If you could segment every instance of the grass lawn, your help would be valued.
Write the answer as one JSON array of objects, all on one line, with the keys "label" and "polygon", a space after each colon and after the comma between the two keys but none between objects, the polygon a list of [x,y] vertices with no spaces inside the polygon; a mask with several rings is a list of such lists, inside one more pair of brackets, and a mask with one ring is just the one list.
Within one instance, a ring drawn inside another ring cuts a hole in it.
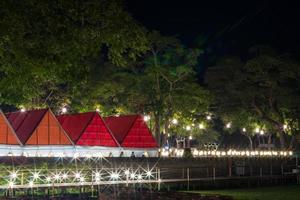
[{"label": "grass lawn", "polygon": [[265,187],[257,188],[241,189],[237,189],[219,190],[189,191],[194,193],[194,192],[198,193],[202,195],[224,195],[233,197],[234,200],[300,200],[300,185],[294,185],[292,186],[287,186]]}]

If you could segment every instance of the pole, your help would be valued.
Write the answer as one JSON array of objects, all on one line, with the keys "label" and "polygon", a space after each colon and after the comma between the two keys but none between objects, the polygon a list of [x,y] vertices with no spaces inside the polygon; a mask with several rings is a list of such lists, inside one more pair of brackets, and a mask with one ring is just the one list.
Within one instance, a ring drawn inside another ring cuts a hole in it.
[{"label": "pole", "polygon": [[158,167],[157,172],[158,170],[157,176],[158,174],[158,191],[160,191],[160,185],[161,187],[160,182],[161,182],[160,173],[160,169]]},{"label": "pole", "polygon": [[190,170],[191,169],[187,168],[187,190],[189,190],[190,186],[189,188],[190,182]]}]

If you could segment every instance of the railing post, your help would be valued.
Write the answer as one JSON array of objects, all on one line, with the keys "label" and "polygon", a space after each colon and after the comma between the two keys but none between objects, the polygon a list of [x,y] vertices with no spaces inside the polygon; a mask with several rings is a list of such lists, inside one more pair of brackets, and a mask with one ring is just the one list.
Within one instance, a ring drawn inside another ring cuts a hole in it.
[{"label": "railing post", "polygon": [[231,177],[232,175],[232,160],[229,156],[228,161],[228,176]]},{"label": "railing post", "polygon": [[261,178],[263,174],[262,173],[262,167],[260,167],[260,176]]},{"label": "railing post", "polygon": [[161,182],[160,169],[159,167],[157,170],[158,180],[157,178],[158,182],[158,191],[160,191],[160,188],[161,184],[160,186]]},{"label": "railing post", "polygon": [[190,170],[191,169],[187,168],[187,190],[189,190],[190,178]]},{"label": "railing post", "polygon": [[215,175],[216,177],[215,170],[215,165],[213,168],[213,179],[215,182]]}]

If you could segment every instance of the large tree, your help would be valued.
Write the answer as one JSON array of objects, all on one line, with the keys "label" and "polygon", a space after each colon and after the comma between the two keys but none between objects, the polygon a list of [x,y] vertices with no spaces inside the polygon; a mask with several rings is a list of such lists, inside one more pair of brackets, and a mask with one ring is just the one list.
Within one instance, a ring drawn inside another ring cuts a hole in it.
[{"label": "large tree", "polygon": [[82,108],[85,106],[90,109],[99,106],[103,114],[118,114],[131,112],[136,113],[151,115],[151,119],[149,124],[154,131],[159,142],[163,131],[167,137],[171,120],[176,116],[181,122],[183,128],[189,121],[190,125],[194,119],[198,114],[206,111],[209,104],[210,96],[208,92],[198,83],[195,67],[197,63],[197,59],[200,52],[196,49],[190,49],[186,48],[175,38],[162,36],[157,32],[148,32],[149,49],[143,57],[136,62],[134,62],[125,67],[110,67],[110,63],[102,63],[100,68],[95,66],[93,74],[99,74],[98,70],[101,70],[101,75],[90,79],[88,88],[80,91],[81,99],[78,107]]},{"label": "large tree", "polygon": [[161,36],[158,32],[155,31],[148,34],[150,49],[141,63],[141,66],[137,68],[133,68],[130,73],[132,75],[130,83],[130,92],[128,92],[128,96],[126,104],[133,110],[137,112],[142,112],[151,114],[154,126],[153,126],[156,137],[159,142],[162,130],[167,137],[171,120],[176,115],[186,119],[191,118],[198,113],[202,113],[206,111],[210,102],[210,95],[198,82],[195,68],[200,51],[197,49],[188,49],[181,45],[179,41],[173,38]]},{"label": "large tree", "polygon": [[[286,138],[288,134],[299,134],[299,129],[296,128],[292,130],[291,126],[296,127],[299,117],[297,113],[299,110],[300,97],[299,93],[300,85],[300,66],[299,62],[289,56],[276,53],[272,49],[262,46],[257,46],[250,49],[250,55],[248,60],[244,61],[236,57],[228,57],[224,58],[214,66],[210,67],[207,72],[206,81],[209,87],[216,95],[218,111],[222,115],[234,115],[238,117],[242,115],[241,119],[245,119],[245,115],[249,119],[248,123],[263,123],[256,126],[263,126],[269,132],[278,134],[281,148],[287,148]],[[251,126],[244,121],[244,126]],[[293,126],[289,121],[295,122]]]},{"label": "large tree", "polygon": [[99,56],[104,54],[106,58],[116,65],[121,66],[126,66],[130,61],[135,59],[148,49],[144,29],[137,24],[132,18],[123,8],[122,1],[97,0],[79,1],[67,0],[63,1],[57,0],[50,1],[38,0],[19,1],[15,0],[0,1],[0,11],[1,15],[0,24],[1,31],[0,36],[0,103],[19,105],[22,104],[29,104],[29,106],[42,106],[52,101],[61,101],[66,93],[73,93],[80,89],[89,79],[90,70]]}]

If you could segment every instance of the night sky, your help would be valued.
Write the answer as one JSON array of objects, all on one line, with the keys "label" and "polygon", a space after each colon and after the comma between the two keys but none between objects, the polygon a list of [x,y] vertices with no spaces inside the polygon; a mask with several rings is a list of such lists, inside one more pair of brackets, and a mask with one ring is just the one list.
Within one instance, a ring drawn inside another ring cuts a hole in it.
[{"label": "night sky", "polygon": [[253,0],[247,1],[242,0],[238,1],[221,1],[211,0],[207,1],[195,0],[194,1],[188,0],[175,1],[167,0],[128,0],[126,4],[127,8],[134,18],[150,30],[158,30],[165,35],[176,36],[182,40],[184,44],[190,47],[194,47],[197,41],[202,41],[203,48],[217,55],[234,54],[244,54],[252,46],[258,44],[269,45],[281,51],[286,52],[299,53],[300,47],[300,27],[300,14],[299,7],[296,2],[290,1],[257,1]]}]

